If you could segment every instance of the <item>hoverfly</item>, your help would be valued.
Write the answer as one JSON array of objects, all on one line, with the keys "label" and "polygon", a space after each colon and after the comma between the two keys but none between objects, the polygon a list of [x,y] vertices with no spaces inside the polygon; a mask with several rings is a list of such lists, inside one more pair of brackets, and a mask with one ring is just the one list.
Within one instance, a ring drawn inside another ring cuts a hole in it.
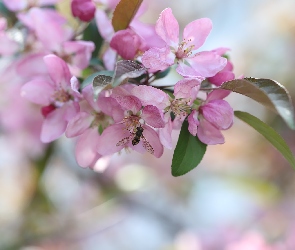
[{"label": "hoverfly", "polygon": [[133,146],[137,145],[140,141],[142,139],[143,146],[146,150],[148,152],[152,154],[154,154],[154,150],[153,148],[144,136],[143,133],[144,130],[142,126],[139,126],[135,128],[133,132],[129,132],[131,133],[130,136],[124,138],[117,143],[116,146],[120,146],[128,144],[130,141],[131,140]]}]

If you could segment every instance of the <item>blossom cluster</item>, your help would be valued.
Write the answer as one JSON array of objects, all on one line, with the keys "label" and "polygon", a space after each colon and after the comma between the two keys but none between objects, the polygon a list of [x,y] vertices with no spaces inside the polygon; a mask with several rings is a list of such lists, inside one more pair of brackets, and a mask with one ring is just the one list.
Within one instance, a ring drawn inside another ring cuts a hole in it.
[{"label": "blossom cluster", "polygon": [[[226,56],[228,48],[219,48],[209,51],[200,50],[212,28],[212,21],[207,18],[198,19],[189,23],[184,29],[181,38],[179,32],[179,25],[170,8],[164,9],[154,25],[141,22],[139,18],[146,10],[146,6],[142,5],[126,29],[115,31],[110,17],[119,1],[115,0],[71,0],[71,13],[78,21],[78,28],[73,28],[66,19],[56,9],[48,6],[54,6],[59,0],[41,0],[37,1],[23,0],[16,1],[2,0],[8,10],[14,14],[15,20],[0,19],[0,55],[4,57],[13,57],[14,61],[7,70],[11,71],[11,75],[17,75],[14,80],[15,89],[21,98],[35,104],[34,111],[43,114],[35,125],[42,142],[47,144],[64,135],[69,138],[76,138],[75,157],[81,167],[93,167],[99,158],[113,154],[127,148],[143,153],[147,152],[156,157],[161,157],[164,148],[173,149],[173,144],[171,136],[172,130],[179,130],[184,120],[188,122],[188,130],[204,144],[211,145],[224,143],[224,138],[221,131],[230,128],[233,122],[233,109],[224,99],[230,92],[217,88],[224,82],[234,79],[233,66]],[[131,79],[111,88],[104,88],[94,99],[94,90],[92,85],[83,86],[82,82],[87,76],[88,71],[116,71],[116,62],[121,60],[133,61],[146,70],[142,77]],[[90,22],[94,24],[103,40],[104,46],[97,48],[94,41],[87,41],[81,36]],[[169,83],[170,87],[153,84],[161,73],[165,73],[170,68],[174,68],[181,78],[178,82]],[[18,113],[18,118],[28,116],[28,112]],[[7,118],[1,110],[1,123]],[[94,59],[100,59],[96,65]],[[11,126],[14,120],[6,126]]]}]

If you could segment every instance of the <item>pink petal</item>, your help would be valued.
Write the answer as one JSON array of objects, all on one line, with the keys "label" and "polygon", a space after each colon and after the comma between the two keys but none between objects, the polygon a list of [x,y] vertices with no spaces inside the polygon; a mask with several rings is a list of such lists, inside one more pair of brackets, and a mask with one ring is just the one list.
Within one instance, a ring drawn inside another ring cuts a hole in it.
[{"label": "pink petal", "polygon": [[158,158],[162,156],[164,150],[163,146],[160,141],[158,133],[154,130],[148,126],[144,125],[142,125],[143,129],[144,129],[143,134],[144,136],[148,142],[152,147],[154,151],[154,153],[153,155]]},{"label": "pink petal", "polygon": [[219,72],[214,76],[207,79],[213,84],[217,86],[219,86],[223,83],[227,81],[233,80],[235,77],[234,73],[229,71],[223,71]]},{"label": "pink petal", "polygon": [[167,44],[168,45],[174,48],[177,48],[179,41],[179,27],[178,23],[173,14],[171,8],[167,8],[162,11],[158,20],[156,24],[155,29],[157,33]]},{"label": "pink petal", "polygon": [[83,97],[81,93],[79,92],[80,84],[78,79],[74,76],[70,79],[71,87],[72,92],[73,90],[72,94],[77,98],[81,98]]},{"label": "pink petal", "polygon": [[50,76],[56,86],[61,86],[65,89],[68,89],[66,88],[70,87],[70,83],[71,75],[68,67],[66,63],[60,58],[52,54],[44,57],[44,61],[46,65]]},{"label": "pink petal", "polygon": [[175,54],[171,52],[170,48],[167,45],[166,47],[160,48],[152,48],[145,52],[142,57],[142,62],[145,67],[152,70],[156,71],[160,70],[164,70],[170,66],[174,64],[175,56]]},{"label": "pink petal", "polygon": [[39,0],[38,3],[39,1],[39,6],[42,6],[53,5],[59,2],[60,1],[62,0]]},{"label": "pink petal", "polygon": [[17,73],[21,75],[22,77],[27,78],[35,77],[37,75],[48,75],[48,71],[43,59],[45,55],[48,55],[45,53],[33,53],[35,54],[31,54],[27,55],[20,60],[17,64]]},{"label": "pink petal", "polygon": [[80,69],[85,69],[88,65],[95,47],[94,43],[93,42],[85,41],[68,41],[63,43],[63,49],[65,53],[72,56],[71,59],[71,65],[73,65],[79,68]]},{"label": "pink petal", "polygon": [[18,17],[28,26],[33,29],[38,39],[43,45],[47,49],[53,51],[59,51],[62,43],[70,38],[71,31],[64,26],[66,20],[59,15],[56,11],[46,8],[38,8],[34,7],[29,10],[27,14]]},{"label": "pink petal", "polygon": [[155,128],[161,128],[165,127],[165,123],[163,119],[163,115],[156,106],[150,105],[146,105],[148,106],[145,106],[142,112],[142,116],[141,114],[142,119],[144,119],[146,123]]},{"label": "pink petal", "polygon": [[117,53],[116,51],[109,47],[104,53],[103,56],[103,60],[104,66],[105,66],[107,70],[113,70],[115,69],[115,65],[116,61]]},{"label": "pink petal", "polygon": [[66,111],[66,107],[62,107],[56,109],[49,114],[48,115],[44,121],[42,126],[41,135],[41,140],[43,143],[47,143],[55,140],[61,136],[65,131],[68,123],[64,118],[65,113]]},{"label": "pink petal", "polygon": [[164,128],[160,128],[159,131],[159,138],[161,142],[162,145],[168,149],[172,150],[172,135],[171,137],[172,129],[172,122],[170,118],[170,116],[167,123],[166,123]]},{"label": "pink petal", "polygon": [[102,10],[98,8],[96,9],[95,18],[96,24],[98,28],[100,35],[108,42],[110,42],[114,34],[115,33],[112,25],[110,20],[105,12],[105,11]]},{"label": "pink petal", "polygon": [[94,118],[91,114],[84,112],[80,112],[73,118],[72,118],[68,124],[65,134],[67,138],[75,137],[82,134],[83,133],[89,128],[94,119]]},{"label": "pink petal", "polygon": [[7,8],[11,11],[15,12],[25,9],[27,6],[27,1],[23,0],[3,0],[3,2]]},{"label": "pink petal", "polygon": [[64,119],[68,122],[74,117],[75,117],[80,110],[80,107],[78,102],[70,101],[72,102],[65,103],[63,106],[63,107],[65,110],[64,115]]},{"label": "pink petal", "polygon": [[142,22],[136,19],[133,19],[130,25],[130,29],[131,28],[143,39],[142,44],[140,49],[143,51],[147,51],[146,50],[151,48],[152,47],[162,48],[162,47],[166,46],[166,44],[157,34],[155,30],[155,25],[151,24],[142,23]]},{"label": "pink petal", "polygon": [[233,110],[232,108],[226,101],[222,100],[213,100],[201,107],[201,112],[205,119],[217,128],[220,129],[227,129],[232,125],[233,119]]},{"label": "pink petal", "polygon": [[206,51],[198,53],[193,57],[188,59],[187,59],[191,66],[196,72],[200,73],[201,76],[207,77],[211,77],[218,73],[220,71],[225,67],[227,63],[227,59],[220,56],[212,52]]},{"label": "pink petal", "polygon": [[49,105],[52,101],[51,98],[54,92],[54,88],[50,82],[47,81],[49,80],[43,79],[35,79],[29,82],[28,82],[24,85],[23,86],[21,90],[21,96],[25,98],[34,103],[39,104],[45,106]]},{"label": "pink petal", "polygon": [[115,33],[115,34],[112,38],[110,43],[110,47],[116,51],[123,59],[130,60],[134,59],[138,52],[141,45],[141,39],[134,31],[130,29],[125,29],[127,30],[121,30]]},{"label": "pink petal", "polygon": [[102,155],[109,155],[118,152],[125,147],[125,145],[117,146],[116,145],[118,142],[125,138],[129,137],[132,134],[127,130],[125,129],[125,125],[123,124],[115,124],[106,128],[101,135],[100,140],[97,146],[97,152]]},{"label": "pink petal", "polygon": [[127,91],[121,87],[118,87],[113,89],[111,97],[113,97],[119,104],[124,110],[129,110],[133,112],[134,114],[138,112],[141,108],[142,106],[141,102],[137,97],[129,95]]},{"label": "pink petal", "polygon": [[202,73],[197,72],[194,68],[193,68],[181,62],[180,62],[177,67],[176,69],[177,73],[183,76],[183,77],[190,78],[195,78],[200,81],[202,81],[206,78],[200,74]]},{"label": "pink petal", "polygon": [[0,30],[0,45],[1,43],[0,50],[0,55],[5,56],[9,56],[17,52],[19,48],[19,47],[18,43],[8,37],[5,32],[1,32]]},{"label": "pink petal", "polygon": [[189,41],[187,45],[189,46],[192,45],[194,46],[193,50],[195,50],[202,46],[204,43],[212,28],[212,23],[210,19],[206,18],[202,18],[194,21],[190,23],[184,28],[183,35],[183,39],[186,39],[186,41]]},{"label": "pink petal", "polygon": [[114,120],[115,122],[119,122],[122,121],[125,116],[124,113],[124,111],[119,104],[114,98],[110,97],[99,97],[97,101],[99,105],[99,107],[104,114],[111,116]]},{"label": "pink petal", "polygon": [[216,89],[209,93],[209,95],[207,97],[206,101],[207,103],[213,100],[218,100],[223,99],[228,96],[231,92],[232,91],[220,89]]},{"label": "pink petal", "polygon": [[178,81],[175,85],[174,90],[174,94],[175,98],[179,99],[180,98],[188,98],[194,100],[196,99],[198,92],[200,87],[201,81],[197,79],[185,79]]},{"label": "pink petal", "polygon": [[203,119],[202,118],[198,127],[197,135],[200,140],[201,141],[206,144],[208,145],[223,144],[225,141],[223,136],[220,130],[207,121]]},{"label": "pink petal", "polygon": [[99,143],[100,137],[100,136],[97,129],[93,128],[94,129],[88,129],[81,135],[79,137],[76,143],[75,151],[75,155],[77,163],[82,167],[84,168],[88,167],[92,167],[101,156],[101,155],[97,153],[96,148]]},{"label": "pink petal", "polygon": [[226,52],[230,50],[229,48],[222,47],[218,48],[211,51],[221,56],[224,56],[222,55],[226,54]]},{"label": "pink petal", "polygon": [[198,116],[198,112],[195,110],[194,109],[188,117],[188,121],[189,125],[188,129],[191,134],[195,136],[196,136],[198,128],[199,123]]},{"label": "pink petal", "polygon": [[170,105],[169,97],[166,93],[161,90],[151,86],[147,86],[141,85],[142,86],[138,86],[134,87],[131,91],[131,94],[139,98],[143,106],[149,105],[153,105],[158,107],[160,109],[164,109],[168,106]]}]

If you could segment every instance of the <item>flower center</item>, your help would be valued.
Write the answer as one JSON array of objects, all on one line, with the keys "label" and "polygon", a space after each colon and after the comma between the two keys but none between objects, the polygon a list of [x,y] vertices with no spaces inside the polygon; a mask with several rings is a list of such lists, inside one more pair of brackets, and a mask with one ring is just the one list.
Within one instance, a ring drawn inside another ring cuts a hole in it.
[{"label": "flower center", "polygon": [[172,112],[176,115],[187,116],[191,109],[189,105],[188,104],[189,101],[182,99],[174,99],[171,103],[171,104],[170,108]]},{"label": "flower center", "polygon": [[71,100],[71,96],[68,92],[63,89],[59,89],[61,90],[57,90],[53,95],[53,97],[56,102],[62,103],[69,102],[67,101]]},{"label": "flower center", "polygon": [[181,59],[186,58],[191,56],[193,52],[192,52],[194,48],[194,45],[188,45],[193,41],[190,39],[185,39],[179,44],[178,49],[175,54],[177,59]]},{"label": "flower center", "polygon": [[141,118],[139,116],[135,115],[132,115],[125,117],[122,122],[124,123],[126,130],[128,130],[130,133],[134,133],[137,127],[141,125],[140,120]]},{"label": "flower center", "polygon": [[104,129],[109,126],[109,125],[113,123],[113,121],[111,117],[101,112],[97,113],[95,113],[94,116],[95,117],[91,124],[91,127],[97,127],[101,126]]}]

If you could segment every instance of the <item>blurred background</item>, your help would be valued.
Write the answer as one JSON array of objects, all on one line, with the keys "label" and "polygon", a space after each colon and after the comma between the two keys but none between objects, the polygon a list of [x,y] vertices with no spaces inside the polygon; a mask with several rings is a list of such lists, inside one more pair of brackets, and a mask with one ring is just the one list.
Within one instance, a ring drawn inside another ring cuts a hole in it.
[{"label": "blurred background", "polygon": [[[235,250],[295,250],[295,172],[282,156],[260,135],[241,121],[236,120],[232,128],[224,133],[226,144],[209,147],[202,162],[197,168],[182,177],[172,177],[170,171],[173,151],[166,150],[162,158],[157,159],[147,154],[143,155],[134,152],[117,154],[112,157],[100,160],[95,171],[81,168],[76,164],[74,157],[74,141],[63,137],[47,148],[44,155],[42,149],[43,145],[29,136],[28,132],[39,119],[29,121],[17,116],[18,111],[26,108],[19,96],[4,91],[11,72],[1,72],[5,79],[0,79],[1,96],[0,101],[1,115],[6,112],[16,126],[8,130],[1,127],[0,144],[0,249],[45,250],[53,249],[94,250]],[[165,7],[171,7],[180,24],[182,30],[187,23],[201,17],[210,17],[213,22],[213,30],[201,50],[210,50],[219,47],[228,47],[236,76],[247,76],[273,79],[286,86],[295,101],[295,0],[250,0],[246,1],[226,0],[221,1],[215,0],[200,1],[192,0],[145,0],[150,6],[142,19],[154,24]],[[234,109],[250,112],[269,124],[281,134],[295,153],[295,133],[286,126],[280,118],[253,101],[237,94],[231,94],[227,99]],[[12,99],[14,104],[7,105],[7,98]],[[178,132],[174,132],[174,141],[176,145]]]}]

